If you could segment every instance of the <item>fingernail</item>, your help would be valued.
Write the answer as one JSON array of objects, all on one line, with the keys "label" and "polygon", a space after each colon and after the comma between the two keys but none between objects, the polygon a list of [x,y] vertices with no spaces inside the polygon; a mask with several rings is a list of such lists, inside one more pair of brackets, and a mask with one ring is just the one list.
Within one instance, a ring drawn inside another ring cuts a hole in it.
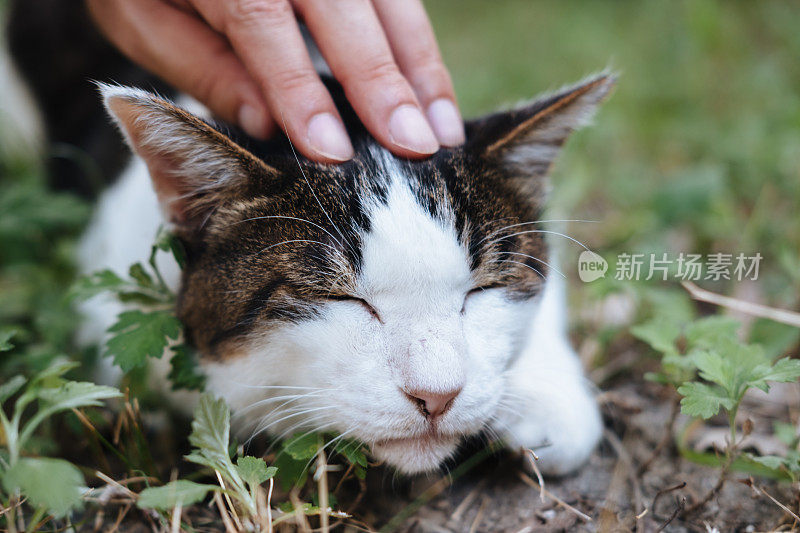
[{"label": "fingernail", "polygon": [[338,161],[345,161],[353,158],[354,152],[345,128],[337,118],[332,114],[327,112],[317,114],[312,117],[308,124],[307,137],[309,143],[312,149],[327,158]]},{"label": "fingernail", "polygon": [[445,146],[452,147],[465,143],[465,135],[463,123],[459,113],[454,104],[450,99],[444,98],[440,98],[431,103],[427,110],[427,115],[432,128],[441,144]]},{"label": "fingernail", "polygon": [[401,105],[392,112],[389,122],[389,131],[392,142],[408,150],[422,154],[432,154],[438,150],[439,144],[425,118],[417,107],[413,105]]},{"label": "fingernail", "polygon": [[240,107],[238,116],[239,124],[246,133],[253,137],[260,139],[265,139],[267,135],[267,119],[265,110],[263,108],[254,106],[246,103]]}]

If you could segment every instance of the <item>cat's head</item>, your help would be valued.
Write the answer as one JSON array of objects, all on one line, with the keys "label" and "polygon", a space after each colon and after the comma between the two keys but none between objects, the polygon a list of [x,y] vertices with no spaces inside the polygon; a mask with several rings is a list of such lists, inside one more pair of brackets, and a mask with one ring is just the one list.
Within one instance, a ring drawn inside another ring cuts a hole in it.
[{"label": "cat's head", "polygon": [[614,84],[612,76],[601,75],[523,106],[467,123],[467,143],[420,161],[399,160],[377,145],[350,116],[348,122],[357,157],[341,165],[319,165],[297,157],[286,142],[240,144],[199,118],[145,91],[104,85],[105,102],[133,149],[145,160],[166,215],[189,250],[177,309],[188,336],[200,353],[211,391],[224,396],[247,431],[264,430],[278,436],[319,429],[342,434],[369,444],[375,454],[406,473],[432,469],[453,453],[462,437],[478,433],[496,417],[506,395],[507,372],[524,342],[541,292],[551,270],[541,217],[549,168],[568,135],[586,122]]}]

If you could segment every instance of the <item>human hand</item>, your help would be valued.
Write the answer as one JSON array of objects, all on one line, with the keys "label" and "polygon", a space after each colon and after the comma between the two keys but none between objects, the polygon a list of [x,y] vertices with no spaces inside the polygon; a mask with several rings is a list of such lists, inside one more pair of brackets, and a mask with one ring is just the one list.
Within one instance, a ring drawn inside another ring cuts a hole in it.
[{"label": "human hand", "polygon": [[318,162],[340,162],[351,158],[354,152],[333,101],[315,71],[296,20],[304,20],[355,111],[374,137],[398,156],[416,158],[434,153],[441,146],[454,146],[464,142],[464,132],[449,74],[443,64],[430,24],[420,0],[129,0],[87,0],[91,15],[109,40],[131,59],[209,107],[216,116],[239,125],[252,136],[266,139],[279,124],[302,154]]}]

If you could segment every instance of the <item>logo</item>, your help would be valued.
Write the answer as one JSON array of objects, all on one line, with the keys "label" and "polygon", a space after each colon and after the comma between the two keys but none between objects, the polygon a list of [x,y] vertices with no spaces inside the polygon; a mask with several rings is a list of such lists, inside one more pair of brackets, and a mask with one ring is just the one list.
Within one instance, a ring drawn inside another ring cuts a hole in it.
[{"label": "logo", "polygon": [[604,258],[592,251],[586,250],[580,254],[578,262],[578,275],[582,282],[591,282],[605,276],[608,269],[608,263]]}]

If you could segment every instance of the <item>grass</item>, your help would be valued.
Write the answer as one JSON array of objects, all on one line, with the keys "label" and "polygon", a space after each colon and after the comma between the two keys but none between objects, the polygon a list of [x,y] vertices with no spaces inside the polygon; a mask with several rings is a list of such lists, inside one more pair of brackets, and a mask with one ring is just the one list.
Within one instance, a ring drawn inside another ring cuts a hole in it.
[{"label": "grass", "polygon": [[[675,2],[595,2],[440,0],[427,3],[465,115],[473,116],[560,86],[608,66],[620,73],[618,89],[597,117],[595,126],[575,135],[553,172],[553,211],[570,218],[598,221],[568,224],[566,231],[606,259],[612,265],[606,277],[585,285],[576,280],[578,247],[562,242],[562,270],[571,279],[572,336],[602,388],[622,380],[641,381],[646,371],[665,372],[659,359],[638,357],[624,363],[624,351],[648,352],[631,334],[631,326],[656,320],[686,323],[720,309],[692,303],[677,281],[619,281],[612,276],[618,254],[760,253],[763,257],[757,282],[701,281],[704,289],[790,311],[800,305],[800,68],[800,33],[796,32],[797,4],[775,1],[731,3],[707,0]],[[88,219],[92,206],[71,196],[54,194],[46,188],[41,159],[14,140],[18,127],[0,114],[0,292],[0,340],[10,335],[13,348],[0,357],[0,384],[19,374],[31,377],[60,356],[84,363],[67,376],[89,381],[96,352],[78,348],[72,338],[79,322],[64,294],[74,280],[75,240]],[[106,464],[122,477],[169,481],[174,474],[198,476],[184,464],[171,471],[186,448],[187,427],[169,434],[166,448],[136,453],[137,445],[149,439],[142,418],[164,416],[158,400],[134,389],[131,396],[107,410],[70,413],[41,425],[27,443],[26,456],[67,457],[89,475]],[[771,358],[797,354],[798,330],[740,314],[742,339],[762,345]],[[787,409],[779,419],[758,422],[798,424],[797,413]],[[693,460],[722,464],[717,457],[686,449]],[[215,520],[203,511],[187,510],[194,520]],[[680,383],[696,378],[693,369]]]}]

